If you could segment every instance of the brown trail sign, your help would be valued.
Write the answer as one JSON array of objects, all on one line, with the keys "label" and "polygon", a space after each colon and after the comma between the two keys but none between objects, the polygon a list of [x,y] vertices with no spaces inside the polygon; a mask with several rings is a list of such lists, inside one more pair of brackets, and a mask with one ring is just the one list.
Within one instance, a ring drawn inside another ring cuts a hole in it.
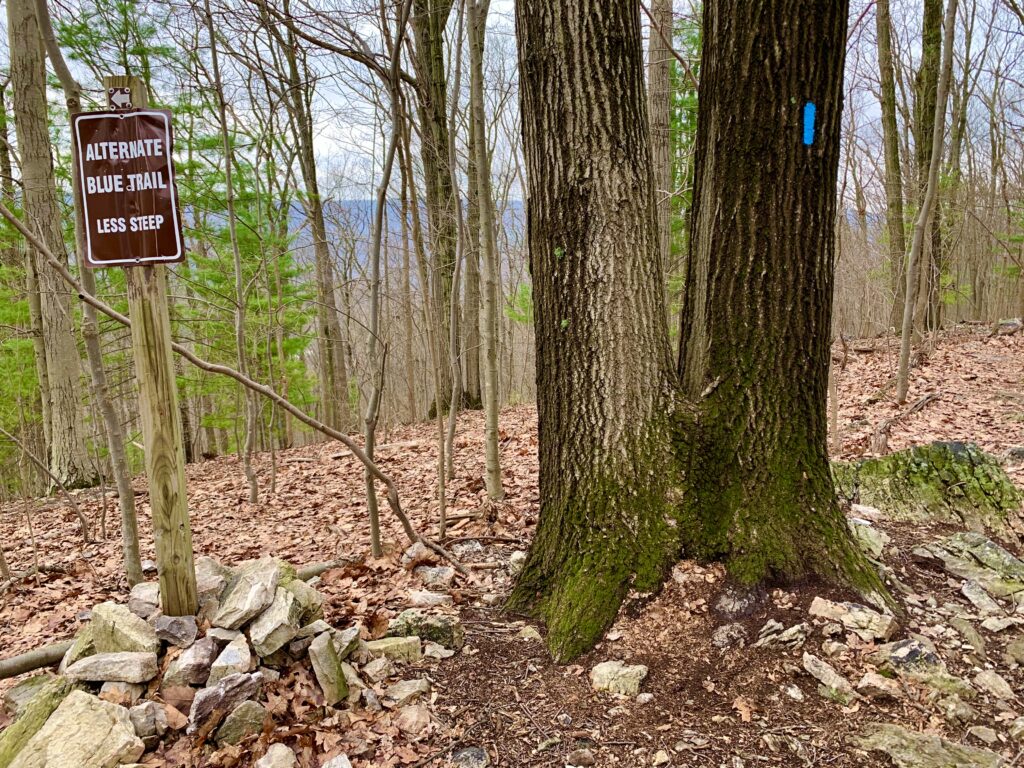
[{"label": "brown trail sign", "polygon": [[72,116],[74,161],[77,165],[86,238],[85,263],[91,267],[180,262],[185,256],[172,156],[173,137],[170,111],[145,109],[78,113]]}]

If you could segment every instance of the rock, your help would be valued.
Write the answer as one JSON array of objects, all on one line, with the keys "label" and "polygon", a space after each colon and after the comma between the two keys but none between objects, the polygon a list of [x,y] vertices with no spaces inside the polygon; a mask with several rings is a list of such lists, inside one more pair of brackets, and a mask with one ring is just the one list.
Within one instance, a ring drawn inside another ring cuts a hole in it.
[{"label": "rock", "polygon": [[120,652],[118,653],[102,653],[87,657],[68,667],[65,673],[70,680],[97,682],[116,681],[128,683],[145,683],[157,676],[158,662],[156,653],[134,652]]},{"label": "rock", "polygon": [[1024,636],[1011,641],[1006,645],[1005,653],[1015,664],[1024,664]]},{"label": "rock", "polygon": [[348,693],[348,686],[343,669],[330,633],[325,632],[315,638],[309,649],[309,656],[315,675],[323,693],[326,705],[333,706],[347,697]]},{"label": "rock", "polygon": [[255,618],[249,628],[249,635],[253,648],[260,657],[266,657],[281,649],[295,637],[299,629],[303,612],[302,607],[292,592],[280,587],[276,590],[274,600],[268,608]]},{"label": "rock", "polygon": [[285,584],[284,588],[292,594],[300,609],[299,624],[306,624],[318,620],[322,620],[324,616],[323,607],[324,598],[318,591],[300,579],[296,578]]},{"label": "rock", "polygon": [[1002,757],[988,750],[956,744],[935,736],[910,731],[894,724],[872,724],[859,735],[850,739],[855,746],[867,751],[877,751],[886,753],[897,768],[1000,768],[1003,764]]},{"label": "rock", "polygon": [[901,686],[895,681],[873,672],[866,672],[856,686],[856,691],[869,699],[882,698],[900,698],[903,694]]},{"label": "rock", "polygon": [[457,616],[447,614],[427,613],[418,609],[407,609],[389,623],[387,637],[405,637],[416,636],[425,640],[431,640],[451,649],[461,649],[464,643],[464,630]]},{"label": "rock", "polygon": [[[670,758],[668,754],[665,750],[658,750],[655,754],[652,760],[652,764],[655,766],[659,766],[666,765],[670,762]],[[735,759],[732,763],[736,764]]]},{"label": "rock", "polygon": [[906,677],[913,682],[929,687],[942,694],[953,694],[965,699],[972,698],[976,695],[976,691],[968,681],[950,674],[946,671],[941,669],[934,670],[912,670],[906,673]]},{"label": "rock", "polygon": [[429,608],[453,605],[453,599],[451,595],[422,590],[414,590],[409,593],[409,604],[414,608]]},{"label": "rock", "polygon": [[418,736],[428,729],[430,722],[430,713],[426,706],[421,704],[411,704],[400,709],[394,719],[394,724],[406,735],[410,737]]},{"label": "rock", "polygon": [[414,574],[419,577],[425,586],[430,589],[447,589],[453,582],[456,572],[454,568],[447,566],[419,566],[414,569]]},{"label": "rock", "polygon": [[826,662],[806,652],[803,655],[803,666],[805,670],[821,683],[820,693],[825,697],[847,705],[853,697],[854,692],[850,682]]},{"label": "rock", "polygon": [[159,610],[160,597],[159,582],[140,582],[131,588],[127,605],[129,611],[143,619],[148,619]]},{"label": "rock", "polygon": [[150,575],[158,573],[158,567],[157,563],[153,560],[149,559],[145,559],[141,561],[142,570],[143,574]]},{"label": "rock", "polygon": [[976,582],[972,580],[965,580],[960,590],[962,595],[983,615],[994,615],[1002,612],[1000,605]]},{"label": "rock", "polygon": [[120,706],[129,707],[133,706],[141,697],[146,689],[140,684],[125,683],[118,681],[109,681],[103,683],[100,689],[99,697],[103,700]]},{"label": "rock", "polygon": [[1020,742],[1024,741],[1024,717],[1019,717],[1009,724],[1008,733],[1011,739]]},{"label": "rock", "polygon": [[516,550],[510,555],[509,562],[509,571],[511,575],[516,576],[521,572],[527,560],[528,556],[527,552],[520,550]]},{"label": "rock", "polygon": [[198,632],[196,620],[194,616],[172,617],[161,615],[150,620],[150,624],[154,629],[158,638],[163,641],[180,648],[188,648],[195,642]]},{"label": "rock", "polygon": [[256,701],[249,700],[243,702],[232,710],[216,733],[216,739],[218,743],[236,745],[249,736],[262,733],[267,714],[266,709]]},{"label": "rock", "polygon": [[321,768],[352,768],[352,765],[347,755],[342,754],[334,757],[328,760],[322,764]]},{"label": "rock", "polygon": [[412,702],[421,695],[429,695],[431,688],[430,684],[426,679],[420,678],[419,679],[400,681],[388,687],[384,695],[385,703],[394,707],[401,707]]},{"label": "rock", "polygon": [[950,626],[957,630],[979,659],[983,661],[987,658],[985,641],[970,622],[965,619],[957,617],[950,620]]},{"label": "rock", "polygon": [[997,673],[991,670],[983,670],[976,675],[973,681],[975,685],[982,690],[1001,700],[1010,701],[1016,698],[1014,691],[1006,680]]},{"label": "rock", "polygon": [[0,732],[0,765],[8,766],[22,749],[44,725],[72,689],[72,683],[64,677],[55,677],[38,688],[33,696],[21,709],[19,718]]},{"label": "rock", "polygon": [[364,707],[371,712],[378,712],[382,711],[382,706],[376,693],[373,689],[367,688],[361,691],[361,695]]},{"label": "rock", "polygon": [[596,759],[591,749],[585,748],[572,750],[566,757],[566,762],[570,765],[585,768],[596,765]]},{"label": "rock", "polygon": [[888,666],[896,671],[932,669],[941,669],[943,665],[936,653],[933,645],[921,638],[912,638],[882,645],[868,656],[868,660],[879,666]]},{"label": "rock", "polygon": [[989,617],[982,622],[982,627],[988,631],[995,633],[1001,632],[1011,627],[1017,626],[1023,622],[1015,617]]},{"label": "rock", "polygon": [[968,729],[968,735],[973,737],[989,745],[996,744],[999,740],[998,735],[994,729],[986,726],[975,726]]},{"label": "rock", "polygon": [[951,695],[940,700],[939,705],[945,719],[950,724],[959,726],[971,723],[977,720],[980,715],[975,709],[965,702],[957,695]]},{"label": "rock", "polygon": [[244,635],[239,635],[235,640],[228,644],[212,663],[206,685],[212,686],[229,676],[240,673],[248,673],[253,667],[253,657],[247,640]]},{"label": "rock", "polygon": [[366,643],[366,650],[373,657],[385,657],[394,661],[415,662],[421,659],[421,639],[417,636],[409,637],[388,637]]},{"label": "rock", "polygon": [[734,646],[743,647],[746,643],[747,638],[746,631],[742,625],[735,622],[731,622],[718,627],[712,632],[711,641],[715,647],[723,650]]},{"label": "rock", "polygon": [[296,639],[301,639],[309,637],[314,637],[324,632],[331,632],[336,631],[327,622],[322,619],[318,619],[309,624],[302,626],[296,634]]},{"label": "rock", "polygon": [[271,744],[264,756],[254,763],[254,768],[294,768],[298,765],[295,755],[291,749],[282,743]]},{"label": "rock", "polygon": [[848,526],[854,537],[864,553],[874,560],[880,560],[885,549],[891,542],[891,538],[883,531],[866,520],[854,518],[848,520]]},{"label": "rock", "polygon": [[279,577],[278,561],[268,556],[242,566],[228,583],[221,599],[219,608],[212,620],[213,625],[227,629],[237,629],[267,609],[275,598]]},{"label": "rock", "polygon": [[598,663],[590,672],[591,686],[597,691],[604,691],[634,697],[639,693],[641,684],[648,674],[648,667],[641,665],[632,665],[628,666],[617,660]]},{"label": "rock", "polygon": [[42,726],[27,742],[10,764],[10,768],[107,768],[135,761],[144,753],[145,745],[136,735],[127,710],[81,691],[71,691]]},{"label": "rock", "polygon": [[[218,655],[218,644],[212,637],[205,637],[198,640],[169,663],[163,677],[163,685],[177,686],[188,685],[205,685],[210,677],[211,668]],[[249,671],[245,669],[236,671]]]},{"label": "rock", "polygon": [[456,652],[453,650],[447,649],[440,645],[431,641],[424,642],[423,655],[428,658],[441,659],[445,659],[454,656]]},{"label": "rock", "polygon": [[189,724],[186,732],[190,735],[194,734],[209,715],[215,710],[225,712],[230,711],[241,702],[253,698],[258,694],[263,682],[262,673],[256,672],[251,674],[238,673],[227,676],[213,686],[205,688],[197,692],[191,706],[189,717]]},{"label": "rock", "polygon": [[800,702],[804,701],[805,697],[802,690],[796,684],[789,684],[784,686],[782,690],[784,694],[788,696],[792,700]]},{"label": "rock", "polygon": [[176,731],[185,729],[188,724],[188,717],[175,707],[165,702],[164,706],[169,728]]},{"label": "rock", "polygon": [[774,647],[772,646],[795,648],[802,646],[806,641],[809,628],[807,624],[800,623],[783,630],[782,625],[777,622],[768,621],[760,632],[758,640],[754,643],[754,647]]},{"label": "rock", "polygon": [[143,742],[148,750],[154,748],[168,731],[169,727],[167,712],[164,705],[153,701],[148,701],[133,707],[129,711],[129,717],[136,734]]},{"label": "rock", "polygon": [[939,520],[973,530],[989,529],[999,535],[1009,532],[1011,519],[1020,510],[1020,495],[998,461],[970,443],[938,442],[853,463],[833,462],[832,467],[837,489],[847,498],[858,498],[861,503],[878,508],[888,518],[899,521]]},{"label": "rock", "polygon": [[361,692],[368,688],[354,666],[346,662],[341,662],[341,666],[344,677],[349,689],[347,700],[350,704],[356,704],[359,700],[361,696]]},{"label": "rock", "polygon": [[344,630],[336,630],[329,628],[339,659],[343,660],[349,657],[356,649],[359,645],[361,634],[361,625],[357,624]]},{"label": "rock", "polygon": [[539,642],[543,642],[543,638],[538,630],[534,626],[526,625],[517,633],[516,637],[520,639]]},{"label": "rock", "polygon": [[415,542],[404,551],[401,561],[402,566],[407,570],[412,570],[417,566],[436,563],[437,555],[421,542]]},{"label": "rock", "polygon": [[146,621],[130,611],[126,606],[111,602],[97,604],[92,610],[92,619],[93,641],[98,654],[129,652],[150,653],[155,654],[160,651],[160,642],[154,629]]},{"label": "rock", "polygon": [[947,572],[961,579],[972,580],[994,597],[1008,597],[1024,590],[1024,563],[1003,548],[981,535],[972,533],[958,533],[945,539],[914,550],[915,555],[939,560]]},{"label": "rock", "polygon": [[211,599],[219,601],[224,589],[232,575],[231,569],[224,566],[214,559],[207,556],[200,556],[195,561],[195,567],[198,597],[201,603]]},{"label": "rock", "polygon": [[762,588],[748,588],[731,585],[724,588],[714,601],[714,609],[727,620],[736,620],[748,616],[767,600],[767,592]]},{"label": "rock", "polygon": [[40,673],[22,680],[5,693],[3,700],[3,709],[15,719],[21,715],[32,698],[49,683],[54,680],[55,676],[49,673]]},{"label": "rock", "polygon": [[489,756],[486,751],[479,747],[474,746],[458,750],[453,752],[451,760],[453,766],[460,768],[487,768],[490,764]]},{"label": "rock", "polygon": [[362,667],[362,671],[366,678],[373,683],[379,682],[395,674],[396,670],[391,660],[385,657],[381,656],[370,661]]},{"label": "rock", "polygon": [[816,596],[809,609],[810,615],[841,623],[844,627],[866,641],[879,640],[888,641],[899,627],[895,618],[854,603],[836,603]]},{"label": "rock", "polygon": [[654,694],[647,692],[642,692],[636,696],[636,702],[641,705],[645,705],[650,703],[654,701]]},{"label": "rock", "polygon": [[217,627],[212,627],[206,631],[206,637],[214,639],[221,645],[225,645],[237,639],[243,633],[238,630],[230,630]]},{"label": "rock", "polygon": [[58,668],[58,673],[62,675],[67,668],[76,662],[86,657],[96,653],[95,644],[93,638],[93,627],[91,622],[87,624],[77,633],[72,645],[65,654]]}]

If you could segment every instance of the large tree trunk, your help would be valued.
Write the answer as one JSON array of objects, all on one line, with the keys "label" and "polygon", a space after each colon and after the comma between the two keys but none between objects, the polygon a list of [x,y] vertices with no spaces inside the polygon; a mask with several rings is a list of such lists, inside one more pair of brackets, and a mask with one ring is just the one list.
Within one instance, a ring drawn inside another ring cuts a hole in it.
[{"label": "large tree trunk", "polygon": [[886,213],[894,301],[890,318],[892,326],[899,328],[905,299],[906,281],[906,242],[903,206],[902,177],[899,153],[899,139],[896,115],[896,103],[889,0],[878,0],[876,8],[876,18],[881,94],[882,123],[885,167]]},{"label": "large tree trunk", "polygon": [[[38,230],[53,253],[65,254],[52,158],[47,112],[45,58],[33,0],[14,0],[7,3],[12,96],[21,166],[25,213],[30,226]],[[70,295],[58,274],[41,259],[36,259],[42,340],[45,356],[46,381],[50,420],[48,458],[51,473],[69,488],[90,486],[96,482],[95,470],[89,467],[84,438],[86,425],[81,412],[80,362],[74,334],[74,319]]]},{"label": "large tree trunk", "polygon": [[648,46],[648,110],[658,226],[658,238],[664,276],[668,277],[668,270],[671,263],[671,212],[672,178],[670,126],[671,96],[671,84],[670,71],[672,59],[670,43],[673,33],[673,0],[653,0],[651,7],[651,24]]},{"label": "large tree trunk", "polygon": [[670,417],[673,383],[665,317],[645,101],[639,7],[635,0],[521,0],[516,5],[524,143],[528,182],[528,237],[535,307],[541,510],[539,528],[527,563],[510,601],[513,607],[528,608],[547,620],[550,647],[557,659],[570,659],[592,646],[613,620],[628,589],[654,589],[677,556],[666,485],[671,475]]},{"label": "large tree trunk", "polygon": [[781,0],[765,3],[724,0],[705,4],[690,267],[683,314],[680,371],[684,392],[698,409],[697,427],[688,446],[685,539],[689,553],[724,560],[731,576],[743,585],[813,573],[871,590],[881,588],[852,543],[833,486],[827,455],[826,395],[833,292],[836,186],[840,141],[843,67],[848,5],[847,1]]},{"label": "large tree trunk", "polygon": [[[457,252],[457,231],[456,210],[449,151],[449,133],[447,109],[447,82],[445,66],[444,33],[453,0],[414,0],[411,22],[415,40],[415,55],[413,61],[417,77],[417,93],[421,130],[420,152],[423,166],[431,248],[430,292],[440,330],[441,360],[447,361],[453,351],[449,349],[451,296]],[[440,400],[447,406],[452,394],[452,374],[450,366],[441,364]]]}]

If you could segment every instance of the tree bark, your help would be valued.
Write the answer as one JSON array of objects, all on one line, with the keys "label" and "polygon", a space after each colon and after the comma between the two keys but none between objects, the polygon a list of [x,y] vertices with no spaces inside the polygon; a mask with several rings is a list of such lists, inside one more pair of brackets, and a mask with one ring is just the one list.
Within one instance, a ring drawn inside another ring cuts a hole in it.
[{"label": "tree bark", "polygon": [[673,0],[654,0],[651,4],[651,26],[648,43],[648,112],[650,123],[651,148],[658,222],[658,237],[662,263],[663,275],[667,277],[671,258],[671,212],[672,178],[670,122],[671,100],[671,86],[670,69],[673,56],[669,44],[673,35]]},{"label": "tree bark", "polygon": [[[54,253],[65,253],[52,157],[47,110],[44,51],[34,0],[15,0],[7,5],[13,111],[20,155],[25,215]],[[47,449],[49,466],[53,475],[69,488],[86,487],[96,483],[95,470],[89,466],[85,445],[85,422],[81,413],[80,362],[74,336],[74,317],[69,293],[59,277],[43,260],[36,257],[35,272],[38,278],[39,312],[44,352],[50,425]]]},{"label": "tree bark", "polygon": [[480,366],[482,343],[480,327],[481,284],[480,269],[480,216],[476,154],[475,130],[473,110],[469,109],[469,134],[467,142],[467,230],[469,234],[465,246],[465,280],[463,313],[465,366],[465,406],[471,409],[481,409],[483,405]]},{"label": "tree bark", "polygon": [[878,0],[876,6],[876,18],[881,94],[881,103],[884,156],[886,203],[886,215],[894,299],[891,320],[892,326],[899,327],[905,298],[906,282],[906,242],[903,203],[903,186],[899,152],[899,139],[896,115],[896,103],[889,0]]},{"label": "tree bark", "polygon": [[515,608],[532,610],[547,621],[550,648],[558,660],[570,659],[592,646],[613,620],[628,589],[651,590],[660,584],[667,566],[677,557],[666,486],[672,465],[668,408],[672,401],[672,375],[665,315],[644,88],[643,60],[638,3],[630,0],[521,0],[516,6],[522,106],[521,113],[528,184],[528,238],[535,307],[539,433],[540,524],[527,562],[509,603]]}]

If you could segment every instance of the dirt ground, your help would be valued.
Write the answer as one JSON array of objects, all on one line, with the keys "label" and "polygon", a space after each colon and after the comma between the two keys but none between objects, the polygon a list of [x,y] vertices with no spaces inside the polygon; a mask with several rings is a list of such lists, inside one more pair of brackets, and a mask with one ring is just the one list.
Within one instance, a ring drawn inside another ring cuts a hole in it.
[{"label": "dirt ground", "polygon": [[[963,742],[967,729],[950,726],[917,694],[888,702],[856,701],[846,707],[822,699],[800,665],[801,653],[822,640],[811,636],[805,648],[715,648],[709,638],[720,620],[709,607],[724,578],[718,567],[682,562],[660,595],[630,600],[605,642],[571,666],[554,665],[539,641],[517,637],[525,617],[509,616],[493,605],[510,586],[509,556],[530,545],[538,509],[535,410],[521,406],[502,412],[502,462],[507,499],[499,505],[485,504],[482,414],[461,416],[456,442],[456,478],[448,488],[449,544],[474,573],[474,583],[458,579],[452,593],[466,629],[466,650],[447,661],[424,660],[419,671],[433,681],[432,726],[422,738],[409,740],[394,726],[389,712],[329,711],[317,706],[307,671],[293,670],[270,693],[276,728],[240,752],[202,756],[182,740],[146,757],[151,765],[246,765],[273,740],[293,745],[303,766],[317,767],[323,754],[346,750],[356,766],[440,766],[463,746],[482,747],[497,766],[564,766],[573,750],[589,749],[597,765],[651,766],[663,749],[673,766],[886,766],[885,759],[859,753],[846,743],[848,736],[873,722],[897,722]],[[326,619],[339,628],[360,620],[371,632],[408,605],[409,591],[423,588],[398,562],[405,544],[397,521],[385,515],[386,556],[368,560],[368,533],[361,467],[336,444],[324,444],[278,453],[274,491],[270,492],[271,458],[262,454],[256,462],[263,490],[260,504],[250,505],[240,464],[231,456],[188,467],[189,497],[195,551],[229,564],[268,553],[300,565],[344,557],[351,563],[325,572],[318,588],[327,596]],[[884,420],[897,418],[888,438],[891,450],[934,440],[968,440],[999,456],[1024,443],[1024,335],[990,338],[976,328],[947,333],[915,371],[908,405],[935,394],[920,411],[898,419],[908,409],[893,402],[896,344],[886,339],[849,345],[838,379],[841,458],[866,455],[872,434]],[[0,508],[0,542],[15,572],[40,564],[45,572],[0,593],[0,659],[74,635],[82,612],[104,599],[125,600],[128,587],[120,573],[116,500],[106,500],[108,540],[84,544],[74,514],[60,498]],[[377,449],[382,466],[396,480],[405,510],[422,533],[436,534],[434,424],[395,428]],[[912,558],[913,547],[950,531],[879,522],[896,546],[889,564],[915,592],[943,603],[958,595],[946,574]],[[769,618],[788,626],[807,620],[807,608],[814,596],[843,597],[810,582],[778,591],[744,623],[753,638]],[[593,692],[587,675],[594,664],[612,658],[650,667],[642,690],[654,696],[644,703]],[[143,478],[136,478],[144,558],[153,558],[152,531]],[[90,519],[98,520],[103,503],[95,491],[75,495]],[[977,704],[984,724],[1005,722],[1014,713]],[[989,655],[996,655],[1021,629],[990,636]],[[970,659],[946,658],[951,673],[968,675]],[[1007,461],[1007,471],[1024,486],[1024,460]],[[848,663],[854,668],[867,651],[852,641]],[[1024,689],[1024,674],[1019,667],[1008,678],[1017,691]],[[798,702],[782,690],[793,683],[803,690]],[[1012,744],[999,744],[1009,760],[1019,759]]]}]

